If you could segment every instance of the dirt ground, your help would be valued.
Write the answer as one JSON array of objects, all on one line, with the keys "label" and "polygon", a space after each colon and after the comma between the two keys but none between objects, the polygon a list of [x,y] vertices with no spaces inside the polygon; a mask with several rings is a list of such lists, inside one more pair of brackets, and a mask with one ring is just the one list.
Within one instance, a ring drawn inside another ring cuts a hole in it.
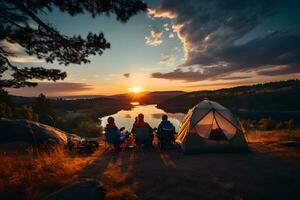
[{"label": "dirt ground", "polygon": [[271,143],[256,143],[249,143],[252,153],[242,154],[212,154],[184,155],[179,149],[175,149],[161,152],[157,149],[149,150],[143,150],[123,149],[120,153],[115,154],[110,150],[101,150],[97,155],[97,159],[91,164],[84,169],[79,178],[97,178],[103,182],[107,191],[107,195],[108,199],[174,199],[189,199],[193,200],[198,199],[232,199],[236,200],[269,199],[299,199],[300,193],[300,147],[287,147],[279,144]]}]

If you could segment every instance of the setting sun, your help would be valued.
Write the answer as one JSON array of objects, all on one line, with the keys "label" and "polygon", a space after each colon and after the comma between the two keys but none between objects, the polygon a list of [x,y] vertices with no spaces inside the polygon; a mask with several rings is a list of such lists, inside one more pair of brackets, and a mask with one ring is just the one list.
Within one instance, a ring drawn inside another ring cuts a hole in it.
[{"label": "setting sun", "polygon": [[136,94],[141,92],[142,90],[142,88],[138,86],[133,87],[129,88],[130,92],[135,93]]}]

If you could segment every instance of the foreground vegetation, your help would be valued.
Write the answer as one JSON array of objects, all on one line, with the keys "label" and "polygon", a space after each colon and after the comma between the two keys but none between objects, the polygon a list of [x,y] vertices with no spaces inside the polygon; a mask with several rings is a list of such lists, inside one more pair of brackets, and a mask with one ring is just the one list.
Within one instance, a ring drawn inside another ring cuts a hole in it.
[{"label": "foreground vegetation", "polygon": [[87,156],[71,155],[61,148],[56,148],[51,154],[41,153],[38,156],[35,151],[29,151],[28,154],[0,154],[0,199],[28,199],[35,200],[40,199],[59,189],[65,185],[73,182],[86,165],[87,165],[93,160],[93,156]]},{"label": "foreground vegetation", "polygon": [[241,120],[242,125],[245,130],[260,130],[264,131],[273,130],[286,130],[290,131],[295,129],[295,123],[294,119],[290,119],[286,121],[276,121],[269,117],[270,118],[262,118],[259,120]]},{"label": "foreground vegetation", "polygon": [[58,100],[48,99],[45,95],[41,94],[37,97],[33,98],[13,97],[9,95],[6,91],[0,89],[0,118],[2,117],[12,119],[25,119],[35,121],[55,127],[67,132],[76,134],[83,137],[100,137],[102,130],[99,121],[99,117],[101,117],[112,114],[122,109],[130,109],[130,104],[125,102],[121,103],[119,101],[106,98],[87,99],[69,100],[56,99]]},{"label": "foreground vegetation", "polygon": [[299,146],[300,144],[300,129],[295,129],[293,130],[268,130],[270,131],[253,130],[249,131],[246,133],[247,141],[251,143],[256,142],[260,142],[269,143],[267,142],[278,143],[290,142],[292,141],[299,142]]}]

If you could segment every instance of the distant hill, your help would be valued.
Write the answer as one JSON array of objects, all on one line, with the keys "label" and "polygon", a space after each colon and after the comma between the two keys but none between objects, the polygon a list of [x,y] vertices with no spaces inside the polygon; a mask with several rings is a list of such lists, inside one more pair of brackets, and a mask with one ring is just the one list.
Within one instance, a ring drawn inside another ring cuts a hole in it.
[{"label": "distant hill", "polygon": [[157,104],[166,100],[177,96],[180,95],[186,94],[186,92],[180,91],[155,91],[153,92],[144,92],[134,95],[136,94],[122,94],[110,96],[112,98],[117,99],[122,101],[131,102],[138,102],[141,104]]},{"label": "distant hill", "polygon": [[[114,113],[122,109],[130,109],[131,107],[130,102],[138,102],[141,104],[156,104],[161,102],[167,99],[172,98],[179,95],[185,94],[185,92],[179,91],[157,91],[155,92],[146,92],[140,93],[136,95],[132,94],[121,94],[109,96],[99,96],[101,95],[93,96],[94,95],[76,96],[55,97],[50,97],[49,100],[51,104],[56,111],[60,115],[64,115],[71,112],[75,112],[83,114],[98,114],[99,116],[103,116]],[[33,105],[37,97],[28,97],[16,96],[10,95],[10,98],[13,103],[17,105]]]},{"label": "distant hill", "polygon": [[163,109],[169,112],[187,112],[189,108],[193,107],[195,105],[199,102],[205,99],[216,101],[231,109],[239,111],[268,112],[288,111],[299,112],[300,110],[300,80],[287,80],[289,81],[269,82],[271,83],[258,84],[246,86],[242,86],[224,89],[214,90],[199,91],[191,92],[170,98],[158,103],[158,107]]},{"label": "distant hill", "polygon": [[[97,103],[113,101],[111,102],[116,104],[116,100],[121,101],[121,103],[139,102],[141,104],[156,104],[161,102],[167,99],[180,95],[184,94],[187,92],[179,91],[156,91],[152,92],[144,92],[137,94],[127,93],[107,96],[101,95],[86,95],[70,96],[48,97],[53,102],[59,106],[63,103],[66,108],[70,106],[75,108],[78,102],[80,107],[84,105],[89,106],[91,102]],[[27,97],[10,95],[10,99],[17,104],[31,104],[37,97]]]},{"label": "distant hill", "polygon": [[[49,98],[51,105],[58,115],[65,115],[71,112],[75,112],[80,113],[84,115],[89,114],[95,114],[100,117],[112,114],[122,109],[129,109],[132,107],[129,102],[125,101],[121,101],[113,98],[107,97],[87,98],[86,97],[81,99],[79,98],[61,98],[53,99]],[[12,96],[11,94],[10,98],[12,102],[16,105],[29,105],[33,106],[37,97],[32,97]]]},{"label": "distant hill", "polygon": [[29,105],[33,103],[36,98],[37,97],[27,97],[19,96],[9,95],[10,100],[15,104],[22,105],[20,104],[25,104]]},{"label": "distant hill", "polygon": [[55,99],[60,99],[69,100],[84,99],[90,99],[104,97],[108,97],[104,95],[73,95],[71,96],[56,96],[50,97],[48,98]]}]

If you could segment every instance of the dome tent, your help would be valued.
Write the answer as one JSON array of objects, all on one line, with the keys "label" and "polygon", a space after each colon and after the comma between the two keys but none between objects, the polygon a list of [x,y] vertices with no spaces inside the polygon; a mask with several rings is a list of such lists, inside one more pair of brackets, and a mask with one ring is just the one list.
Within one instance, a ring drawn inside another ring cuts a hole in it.
[{"label": "dome tent", "polygon": [[181,147],[184,153],[216,152],[239,152],[248,150],[248,146],[245,138],[243,132],[241,125],[238,120],[228,109],[221,105],[215,102],[207,100],[204,100],[189,110],[182,122],[177,136],[176,141]]}]

